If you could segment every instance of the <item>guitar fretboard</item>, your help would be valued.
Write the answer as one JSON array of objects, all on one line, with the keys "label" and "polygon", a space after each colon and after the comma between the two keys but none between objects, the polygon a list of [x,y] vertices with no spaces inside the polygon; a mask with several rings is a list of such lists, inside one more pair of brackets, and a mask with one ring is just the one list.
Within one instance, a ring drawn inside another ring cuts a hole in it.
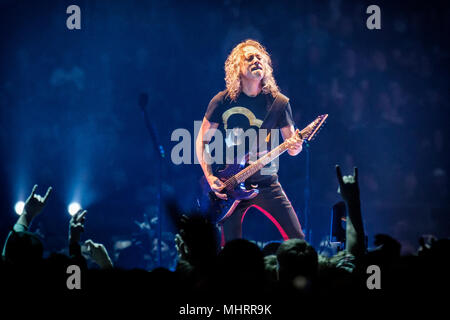
[{"label": "guitar fretboard", "polygon": [[[224,182],[227,188],[233,188],[237,185],[243,182],[251,176],[263,168],[263,167],[271,162],[285,152],[286,152],[289,147],[289,141],[287,140],[281,144],[277,147],[269,152],[235,175],[231,178]],[[302,130],[301,136],[304,130]]]},{"label": "guitar fretboard", "polygon": [[[232,189],[237,185],[243,182],[272,161],[288,150],[289,146],[289,140],[286,140],[281,144],[277,147],[269,152],[235,175],[224,182],[227,189]],[[328,113],[319,117],[300,132],[297,130],[295,134],[297,134],[301,137],[306,140],[311,140],[317,133],[319,129],[322,125],[328,116]]]},{"label": "guitar fretboard", "polygon": [[264,167],[282,154],[288,149],[288,145],[286,141],[280,145],[257,160],[234,176],[237,184],[244,182],[244,181]]}]

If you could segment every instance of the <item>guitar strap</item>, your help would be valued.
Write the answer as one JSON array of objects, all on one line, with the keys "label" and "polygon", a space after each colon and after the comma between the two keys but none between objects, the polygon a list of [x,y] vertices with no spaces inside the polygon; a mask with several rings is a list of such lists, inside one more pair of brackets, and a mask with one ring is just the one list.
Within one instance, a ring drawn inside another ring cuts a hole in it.
[{"label": "guitar strap", "polygon": [[280,116],[280,111],[282,111],[284,107],[285,107],[289,100],[286,96],[281,93],[278,93],[266,115],[260,127],[260,129],[265,129],[269,130],[275,127],[276,124]]}]

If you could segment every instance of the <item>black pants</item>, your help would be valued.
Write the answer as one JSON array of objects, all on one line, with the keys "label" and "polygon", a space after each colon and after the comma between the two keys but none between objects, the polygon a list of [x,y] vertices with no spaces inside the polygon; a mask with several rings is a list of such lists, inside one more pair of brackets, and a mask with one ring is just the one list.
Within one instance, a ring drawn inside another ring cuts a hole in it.
[{"label": "black pants", "polygon": [[257,209],[271,221],[277,228],[284,240],[292,238],[297,238],[304,239],[304,234],[296,214],[291,204],[278,181],[259,189],[259,193],[255,198],[248,200],[243,200],[240,202],[231,216],[222,223],[222,246],[227,241],[242,237],[242,224],[247,210],[253,207]]}]

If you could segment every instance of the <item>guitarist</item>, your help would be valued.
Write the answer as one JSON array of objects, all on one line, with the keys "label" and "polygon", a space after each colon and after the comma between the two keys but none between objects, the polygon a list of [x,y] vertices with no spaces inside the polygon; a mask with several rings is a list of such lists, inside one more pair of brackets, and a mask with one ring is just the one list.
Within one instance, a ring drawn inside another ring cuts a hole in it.
[{"label": "guitarist", "polygon": [[[245,142],[245,151],[250,149],[249,143],[242,133],[249,128],[258,130],[273,104],[276,97],[280,95],[282,104],[275,114],[271,113],[273,125],[266,129],[280,129],[283,139],[291,138],[293,142],[288,152],[293,157],[301,152],[303,140],[298,137],[295,132],[291,108],[288,99],[281,94],[272,73],[271,60],[266,50],[259,42],[252,40],[247,40],[240,43],[232,50],[225,63],[225,72],[226,90],[220,92],[210,101],[196,141],[196,153],[202,169],[211,188],[220,199],[227,199],[227,195],[220,192],[225,186],[214,174],[211,166],[207,160],[208,154],[205,150],[205,146],[210,143],[215,131],[220,130],[225,138],[223,155],[237,155],[236,147]],[[246,188],[258,187],[259,191],[258,195],[252,199],[243,200],[239,203],[230,217],[223,221],[222,228],[223,242],[242,237],[242,221],[245,214],[250,207],[256,208],[274,223],[284,240],[291,238],[305,238],[298,219],[291,204],[278,181],[278,177],[275,168],[272,174],[267,174],[256,173],[245,181]],[[236,152],[229,152],[232,148]]]}]

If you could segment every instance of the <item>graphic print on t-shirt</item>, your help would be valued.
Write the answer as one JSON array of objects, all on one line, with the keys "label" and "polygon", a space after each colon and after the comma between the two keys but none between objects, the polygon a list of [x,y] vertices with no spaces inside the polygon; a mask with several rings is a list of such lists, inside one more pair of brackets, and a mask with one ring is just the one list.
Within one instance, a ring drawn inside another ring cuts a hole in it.
[{"label": "graphic print on t-shirt", "polygon": [[[247,130],[251,127],[256,127],[256,130],[260,128],[264,120],[257,119],[254,113],[247,108],[239,106],[231,108],[227,110],[222,114],[222,118],[223,124],[226,134],[225,141],[227,148],[240,145],[244,142],[245,138],[245,130]],[[233,124],[232,118],[237,118],[236,115],[242,115],[246,117],[248,123],[243,119],[242,119],[244,123],[241,121],[241,126]],[[229,118],[230,119],[231,129],[227,131],[228,127],[229,129],[228,123]],[[248,125],[246,129],[244,129],[244,125]],[[235,117],[231,116],[235,115]]]}]

